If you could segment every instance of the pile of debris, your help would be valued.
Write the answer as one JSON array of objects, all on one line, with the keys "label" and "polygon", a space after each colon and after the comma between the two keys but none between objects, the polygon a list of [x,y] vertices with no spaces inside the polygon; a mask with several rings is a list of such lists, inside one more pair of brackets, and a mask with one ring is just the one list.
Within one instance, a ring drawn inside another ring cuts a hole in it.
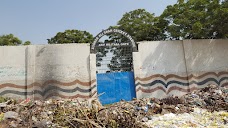
[{"label": "pile of debris", "polygon": [[[102,106],[98,99],[94,98],[95,99],[91,99],[84,101],[80,101],[76,99],[62,99],[60,100],[50,99],[46,101],[38,101],[40,100],[33,101],[27,98],[25,101],[19,102],[15,100],[11,99],[6,101],[7,102],[0,103],[0,128],[10,127],[14,127],[16,128],[20,127],[43,128],[49,127],[58,128],[66,127],[71,128],[76,128],[81,127],[79,128],[106,127],[143,127],[142,123],[138,122],[133,115],[125,110],[120,106],[120,108],[111,105],[109,106]],[[114,115],[109,115],[107,114],[110,109],[113,110]]]},{"label": "pile of debris", "polygon": [[[33,100],[27,99],[21,102],[11,99],[1,100],[0,107],[0,127],[35,127],[39,128],[46,127],[53,127],[57,128],[64,127],[72,128],[83,127],[87,128],[90,127],[132,127],[130,128],[139,127],[183,127],[181,126],[190,127],[197,127],[220,126],[226,126],[228,122],[228,89],[212,85],[200,90],[194,91],[179,98],[173,96],[163,99],[150,98],[140,99],[135,99],[131,101],[122,101],[110,105],[102,106],[98,99],[94,98],[83,101],[80,101],[76,99],[64,99],[58,100],[50,99],[46,101]],[[203,120],[205,120],[206,124],[202,124]]]},{"label": "pile of debris", "polygon": [[208,109],[209,111],[213,111],[228,110],[228,89],[224,87],[220,87],[215,85],[210,85],[200,90],[197,90],[183,96],[182,98],[184,101],[183,103],[186,105],[190,106],[188,107],[193,107],[197,106],[204,109]]}]

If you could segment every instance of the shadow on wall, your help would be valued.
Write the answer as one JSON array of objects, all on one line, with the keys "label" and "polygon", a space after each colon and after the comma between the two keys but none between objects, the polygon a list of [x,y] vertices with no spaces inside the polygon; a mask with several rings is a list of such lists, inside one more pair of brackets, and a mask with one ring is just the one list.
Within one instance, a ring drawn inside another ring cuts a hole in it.
[{"label": "shadow on wall", "polygon": [[0,47],[0,58],[3,58],[4,61],[0,61],[0,93],[2,96],[11,97],[19,99],[30,98],[38,99],[59,98],[89,98],[96,93],[96,80],[90,80],[90,67],[89,63],[90,59],[89,57],[90,51],[89,52],[90,47],[86,44],[63,44],[61,45],[57,44],[55,45],[40,45],[18,46],[6,46]]},{"label": "shadow on wall", "polygon": [[48,46],[42,45],[36,47],[35,58],[36,62],[35,71],[35,82],[33,86],[34,90],[34,95],[33,93],[35,99],[45,99],[53,96],[57,94],[58,94],[58,86],[55,84],[54,77],[57,74],[53,71],[56,70],[56,66],[54,66],[50,63],[58,61],[56,55],[50,52],[48,52],[47,47]]},{"label": "shadow on wall", "polygon": [[228,41],[223,39],[219,39],[215,40],[211,39],[212,40],[207,39],[209,40],[186,40],[184,41],[186,60],[187,69],[188,73],[189,85],[192,86],[197,86],[198,88],[202,88],[208,85],[209,84],[215,84],[223,87],[227,86],[228,80],[228,53],[227,48],[228,50]]},{"label": "shadow on wall", "polygon": [[141,57],[142,64],[140,77],[136,77],[136,83],[137,97],[141,98],[144,97],[154,97],[161,98],[165,97],[169,95],[173,95],[180,96],[186,93],[208,85],[209,84],[216,84],[222,86],[227,86],[228,75],[227,70],[228,57],[228,53],[226,49],[228,49],[228,43],[224,40],[185,40],[183,41],[164,41],[142,42],[139,45],[139,50]]},{"label": "shadow on wall", "polygon": [[[84,75],[79,73],[82,70],[84,70],[83,67],[77,66],[80,65],[85,66],[89,72],[87,65],[80,64],[83,62],[79,62],[80,58],[74,57],[75,53],[75,49],[67,45],[62,45],[62,49],[60,45],[44,45],[42,46],[37,46],[36,49],[37,53],[36,54],[36,61],[35,74],[36,74],[34,86],[34,98],[37,99],[60,98],[88,98],[90,97],[90,93],[93,88],[95,88],[95,86],[91,87],[90,84],[95,81],[84,81],[80,79],[78,79]],[[88,56],[85,56],[84,60],[82,61],[88,61]],[[87,80],[86,78],[83,80]]]},{"label": "shadow on wall", "polygon": [[27,96],[31,94],[28,93],[28,53],[29,55],[28,47],[26,47],[25,52],[25,94],[24,94],[26,99],[29,97]]},{"label": "shadow on wall", "polygon": [[[5,60],[0,62],[0,73],[2,80],[1,81],[1,95],[12,95],[25,98],[24,95],[38,99],[43,99],[59,97],[64,98],[88,98],[91,96],[91,92],[96,93],[96,80],[90,80],[89,76],[91,68],[89,64],[89,46],[80,44],[72,45],[48,45],[26,46],[17,46],[1,47],[0,56]],[[141,67],[139,74],[135,75],[137,98],[150,97],[156,97],[160,98],[165,97],[168,95],[182,95],[186,93],[205,86],[209,84],[216,84],[224,87],[228,87],[228,40],[186,40],[182,41],[164,41],[142,42],[139,45],[139,50]],[[96,63],[94,55],[94,64]]]},{"label": "shadow on wall", "polygon": [[[179,89],[181,84],[182,85],[188,85],[186,70],[184,58],[183,46],[182,41],[155,41],[151,42],[144,42],[140,43],[139,47],[139,51],[141,55],[141,58],[142,64],[140,77],[137,80],[136,84],[137,96],[142,98],[143,97],[152,97],[163,98],[170,94],[172,94],[168,92],[173,92],[173,90]],[[186,86],[185,89],[187,89]]]},{"label": "shadow on wall", "polygon": [[[181,73],[186,72],[186,68],[183,66],[185,62],[184,63],[183,47],[181,43],[183,43],[181,41],[171,42],[160,41],[156,41],[154,42],[149,42],[144,44],[146,45],[142,47],[143,51],[140,53],[142,53],[141,57],[142,63],[142,75],[144,76],[148,76],[152,74],[160,74]],[[145,54],[145,57],[142,57],[142,55],[144,56]]]}]

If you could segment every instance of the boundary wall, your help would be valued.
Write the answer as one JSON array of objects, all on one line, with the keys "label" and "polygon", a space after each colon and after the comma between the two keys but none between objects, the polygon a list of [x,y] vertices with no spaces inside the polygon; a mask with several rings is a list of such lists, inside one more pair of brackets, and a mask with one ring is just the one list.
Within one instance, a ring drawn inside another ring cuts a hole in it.
[{"label": "boundary wall", "polygon": [[194,40],[172,41],[161,41],[143,42],[139,42],[138,47],[138,53],[136,53],[134,62],[135,66],[135,81],[137,98],[150,97],[164,98],[171,95],[180,96],[206,86],[210,84],[214,84],[218,85],[222,87],[228,87],[228,40],[219,39],[213,40],[206,39],[204,40]]},{"label": "boundary wall", "polygon": [[[0,47],[0,59],[1,57],[0,66],[0,95],[10,97],[19,98],[45,99],[50,98],[88,98],[96,94],[96,84],[95,75],[91,75],[90,62],[89,61],[96,58],[90,58],[90,44],[66,44],[62,45],[58,44],[56,45],[40,45],[18,46],[6,46]],[[97,63],[93,60],[92,62]]]},{"label": "boundary wall", "polygon": [[[90,44],[57,44],[53,45],[40,45],[18,46],[0,46],[0,95],[20,99],[30,98],[33,99],[64,98],[77,98],[84,99],[97,96],[96,75],[96,55],[90,53]],[[197,89],[202,88],[210,84],[215,84],[224,87],[228,87],[228,40],[222,39],[211,40],[207,39],[203,40],[164,41],[154,41],[138,42],[138,52],[133,52],[133,58],[136,92],[137,98],[151,97],[162,98],[171,95],[180,96]]]}]

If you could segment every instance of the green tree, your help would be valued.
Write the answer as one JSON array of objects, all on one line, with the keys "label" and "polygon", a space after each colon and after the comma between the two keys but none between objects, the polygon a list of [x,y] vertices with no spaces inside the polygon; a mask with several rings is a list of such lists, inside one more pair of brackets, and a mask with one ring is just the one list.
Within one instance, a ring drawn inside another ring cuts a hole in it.
[{"label": "green tree", "polygon": [[132,54],[132,48],[130,47],[113,47],[111,50],[111,51],[113,54],[113,56],[111,60],[110,64],[108,64],[109,70],[113,72],[114,70],[114,72],[121,71],[132,71],[133,67],[132,63],[133,59]]},{"label": "green tree", "polygon": [[[136,42],[139,41],[144,41],[144,40],[148,41],[157,40],[161,40],[165,39],[164,31],[163,27],[160,22],[160,20],[159,18],[154,16],[155,15],[148,12],[144,9],[137,9],[124,14],[122,18],[118,21],[117,26],[113,26],[110,28],[117,28],[122,30],[125,31],[131,35]],[[116,35],[110,35],[111,39],[118,39]]]},{"label": "green tree", "polygon": [[49,39],[46,40],[48,40],[48,44],[57,44],[72,43],[91,43],[93,41],[93,37],[92,34],[88,33],[90,32],[77,30],[72,29],[74,30],[66,30],[63,32],[58,32],[53,38]]},{"label": "green tree", "polygon": [[[122,30],[126,32],[131,35],[135,42],[142,41],[147,40],[145,41],[160,40],[164,40],[165,38],[164,29],[163,29],[165,25],[162,25],[167,21],[160,22],[160,19],[152,14],[148,12],[144,9],[138,9],[125,13],[122,18],[118,21],[116,26],[110,26],[110,28],[113,28]],[[133,51],[132,47],[127,47],[123,48],[119,47],[110,47],[109,50],[108,50],[104,48],[100,50],[101,52],[102,57],[105,57],[108,52],[111,52],[113,55],[110,64],[107,65],[110,71],[131,71],[132,69],[132,56],[131,52]],[[116,33],[112,33],[107,35],[110,36],[108,37],[110,38],[104,41],[105,43],[110,42],[120,42],[118,43],[126,42],[130,42],[127,38],[120,34]],[[98,61],[102,59],[99,58],[99,60],[97,60],[97,65],[100,66],[100,61]],[[98,55],[97,58],[99,57]]]},{"label": "green tree", "polygon": [[178,0],[177,4],[168,6],[160,17],[160,19],[166,21],[167,25],[165,28],[168,38],[173,40],[186,39],[195,39],[216,38],[223,38],[227,37],[227,28],[228,28],[227,24],[228,20],[227,21],[228,15],[227,0],[223,2],[219,0]]},{"label": "green tree", "polygon": [[12,34],[7,34],[9,35],[4,35],[0,36],[0,46],[10,46],[21,45],[22,43],[22,41],[17,37],[16,37]]},{"label": "green tree", "polygon": [[14,46],[25,45],[29,45],[32,43],[29,41],[27,41],[23,43],[22,42],[18,37],[16,37],[12,34],[6,34],[8,35],[4,35],[0,36],[0,46]]},{"label": "green tree", "polygon": [[30,41],[26,41],[26,43],[25,41],[23,45],[30,45],[32,43]]},{"label": "green tree", "polygon": [[214,12],[214,17],[212,30],[214,33],[215,35],[216,33],[215,38],[228,38],[228,0],[223,0],[220,5],[219,8],[217,8]]}]

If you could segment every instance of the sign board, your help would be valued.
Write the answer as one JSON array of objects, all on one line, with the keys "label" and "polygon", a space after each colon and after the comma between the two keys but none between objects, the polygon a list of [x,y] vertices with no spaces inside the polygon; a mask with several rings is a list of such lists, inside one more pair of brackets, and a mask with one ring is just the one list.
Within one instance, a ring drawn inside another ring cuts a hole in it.
[{"label": "sign board", "polygon": [[133,49],[136,49],[136,44],[132,37],[126,32],[123,31],[118,29],[107,29],[101,32],[95,37],[91,47],[91,50],[94,51],[96,45],[97,46],[129,46],[130,44],[128,43],[103,43],[97,44],[100,38],[107,34],[116,33],[120,34],[127,38],[130,42],[131,44]]},{"label": "sign board", "polygon": [[131,44],[129,43],[101,43],[97,44],[97,47],[103,47],[116,46],[129,46]]}]

